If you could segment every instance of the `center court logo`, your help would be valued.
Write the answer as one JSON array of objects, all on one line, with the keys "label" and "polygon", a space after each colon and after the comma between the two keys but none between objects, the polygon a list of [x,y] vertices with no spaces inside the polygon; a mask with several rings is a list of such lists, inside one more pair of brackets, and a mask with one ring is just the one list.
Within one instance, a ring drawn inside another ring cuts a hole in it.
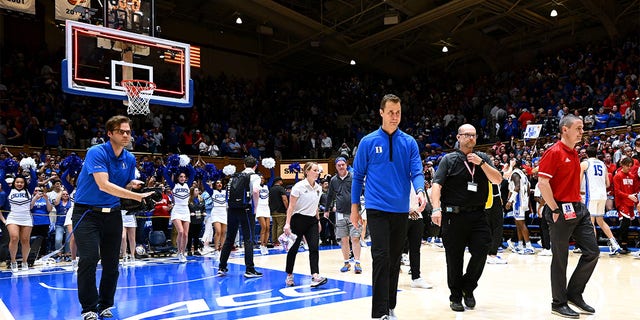
[{"label": "center court logo", "polygon": [[[275,312],[296,309],[295,305],[302,307],[307,306],[309,300],[315,300],[314,303],[318,303],[318,300],[343,300],[337,297],[348,293],[338,288],[331,288],[319,290],[315,289],[311,290],[309,285],[302,286],[285,288],[277,290],[273,289],[244,293],[216,297],[214,302],[210,305],[205,299],[200,299],[178,302],[148,311],[125,319],[126,320],[161,319],[184,319],[204,317],[211,317],[226,314],[227,318],[232,314],[238,313],[243,317],[255,315],[259,315],[258,310],[266,307]],[[281,306],[283,310],[277,310],[277,306]]]}]

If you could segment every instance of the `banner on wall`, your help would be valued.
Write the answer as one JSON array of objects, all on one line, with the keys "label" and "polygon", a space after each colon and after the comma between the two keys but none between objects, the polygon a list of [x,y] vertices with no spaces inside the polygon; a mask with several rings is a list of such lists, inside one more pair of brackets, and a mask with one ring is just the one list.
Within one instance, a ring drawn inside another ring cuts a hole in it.
[{"label": "banner on wall", "polygon": [[35,15],[35,4],[36,0],[0,0],[0,8],[15,11],[31,14]]},{"label": "banner on wall", "polygon": [[78,20],[81,16],[81,12],[77,12],[73,9],[77,6],[80,6],[86,8],[90,8],[91,0],[55,0],[55,20]]},{"label": "banner on wall", "polygon": [[[285,180],[295,180],[295,172],[291,172],[289,169],[289,164],[280,164],[280,176]],[[318,163],[321,172],[320,173],[319,178],[323,178],[329,173],[328,169],[330,164],[326,163]],[[298,174],[298,179],[300,180],[304,179],[304,175],[302,171]],[[303,161],[302,163],[300,163],[301,168],[302,170],[304,166],[304,162]]]}]

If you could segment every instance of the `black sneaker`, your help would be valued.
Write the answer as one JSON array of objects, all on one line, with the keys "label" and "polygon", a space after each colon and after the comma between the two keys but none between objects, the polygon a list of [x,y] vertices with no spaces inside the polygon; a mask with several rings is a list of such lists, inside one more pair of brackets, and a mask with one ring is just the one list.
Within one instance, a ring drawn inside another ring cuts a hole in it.
[{"label": "black sneaker", "polygon": [[244,274],[244,277],[247,278],[255,278],[262,277],[263,275],[262,273],[257,271],[255,269],[253,270],[246,270]]},{"label": "black sneaker", "polygon": [[226,268],[219,268],[217,274],[219,276],[224,276],[228,273],[228,269]]},{"label": "black sneaker", "polygon": [[465,309],[461,302],[457,302],[451,301],[450,304],[451,311],[452,310],[456,312],[464,312],[465,310]]}]

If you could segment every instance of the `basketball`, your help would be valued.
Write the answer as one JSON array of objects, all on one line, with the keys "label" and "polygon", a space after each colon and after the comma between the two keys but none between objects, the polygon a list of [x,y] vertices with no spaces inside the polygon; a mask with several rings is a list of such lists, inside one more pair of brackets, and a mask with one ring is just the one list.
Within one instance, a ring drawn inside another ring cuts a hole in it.
[{"label": "basketball", "polygon": [[137,255],[141,256],[146,254],[146,250],[143,245],[138,245],[135,250]]}]

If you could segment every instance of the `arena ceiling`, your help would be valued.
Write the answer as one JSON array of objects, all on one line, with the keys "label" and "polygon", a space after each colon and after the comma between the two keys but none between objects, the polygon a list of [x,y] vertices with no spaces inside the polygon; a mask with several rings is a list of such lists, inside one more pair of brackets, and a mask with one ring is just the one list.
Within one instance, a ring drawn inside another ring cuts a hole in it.
[{"label": "arena ceiling", "polygon": [[[638,26],[640,18],[640,0],[452,0],[241,0],[206,0],[182,1],[156,0],[156,21],[161,25],[172,21],[203,26],[218,36],[202,36],[197,42],[202,45],[239,54],[257,57],[263,65],[293,71],[331,72],[348,68],[349,60],[354,59],[359,67],[390,74],[405,75],[422,69],[433,70],[454,70],[499,71],[503,63],[512,64],[532,56],[541,50],[559,48],[578,42],[596,42],[618,38]],[[234,23],[238,15],[244,22],[240,25]],[[558,13],[558,17],[549,17],[554,8]],[[441,52],[444,45],[450,50],[446,53]]]}]

